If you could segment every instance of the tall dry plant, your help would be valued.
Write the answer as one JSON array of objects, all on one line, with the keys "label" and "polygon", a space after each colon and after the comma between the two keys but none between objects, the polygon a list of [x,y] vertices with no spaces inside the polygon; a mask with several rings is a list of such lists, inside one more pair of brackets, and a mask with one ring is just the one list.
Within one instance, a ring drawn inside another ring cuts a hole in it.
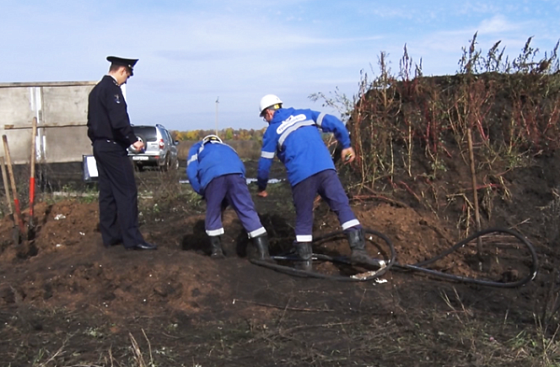
[{"label": "tall dry plant", "polygon": [[[533,49],[530,37],[518,57],[511,61],[506,57],[500,41],[496,42],[486,55],[478,47],[476,33],[467,47],[464,47],[457,74],[449,76],[423,77],[421,65],[414,64],[405,46],[399,72],[394,76],[388,66],[386,53],[382,52],[378,59],[379,70],[373,79],[363,72],[359,93],[348,123],[354,146],[360,158],[355,166],[355,172],[361,184],[372,189],[380,179],[387,179],[395,188],[398,184],[395,176],[404,175],[414,179],[420,175],[431,180],[437,179],[439,174],[445,170],[445,159],[455,159],[452,152],[464,153],[466,145],[466,131],[470,128],[473,132],[473,142],[479,159],[483,162],[515,162],[518,156],[556,149],[559,142],[558,119],[560,115],[560,79],[557,53],[558,43],[550,54],[538,59],[538,49]],[[416,163],[421,160],[430,162],[423,166]]]}]

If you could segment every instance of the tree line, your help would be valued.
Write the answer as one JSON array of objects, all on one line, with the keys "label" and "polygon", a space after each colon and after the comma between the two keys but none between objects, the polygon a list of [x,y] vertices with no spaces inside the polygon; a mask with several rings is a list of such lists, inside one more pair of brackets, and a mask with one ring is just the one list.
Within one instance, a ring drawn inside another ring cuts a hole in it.
[{"label": "tree line", "polygon": [[[265,128],[257,130],[253,129],[240,129],[226,128],[221,130],[217,131],[217,135],[224,140],[233,141],[231,140],[248,141],[255,141],[262,142],[262,138],[265,130]],[[174,140],[183,141],[196,141],[200,140],[206,136],[212,134],[216,134],[216,130],[208,130],[198,129],[200,130],[178,131],[172,130],[170,132]]]}]

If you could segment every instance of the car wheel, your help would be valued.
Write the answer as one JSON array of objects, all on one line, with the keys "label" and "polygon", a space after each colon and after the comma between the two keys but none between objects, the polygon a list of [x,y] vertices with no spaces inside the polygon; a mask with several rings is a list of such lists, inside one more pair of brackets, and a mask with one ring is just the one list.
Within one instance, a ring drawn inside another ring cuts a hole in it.
[{"label": "car wheel", "polygon": [[179,161],[176,157],[175,162],[173,166],[174,170],[178,170],[179,168]]},{"label": "car wheel", "polygon": [[171,164],[169,156],[166,156],[163,166],[161,166],[161,170],[165,172],[169,171],[170,165]]}]

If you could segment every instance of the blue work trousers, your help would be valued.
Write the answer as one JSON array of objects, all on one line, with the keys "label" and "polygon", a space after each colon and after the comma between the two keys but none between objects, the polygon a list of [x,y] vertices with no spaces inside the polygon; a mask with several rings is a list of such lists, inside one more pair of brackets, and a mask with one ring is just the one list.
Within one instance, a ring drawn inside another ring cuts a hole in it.
[{"label": "blue work trousers", "polygon": [[206,232],[209,236],[218,236],[224,233],[222,221],[222,212],[227,206],[231,206],[235,211],[239,218],[243,227],[247,232],[250,239],[267,233],[261,223],[245,179],[241,174],[230,174],[214,178],[207,186],[204,193],[207,205],[205,228]]},{"label": "blue work trousers", "polygon": [[361,228],[361,225],[355,216],[349,204],[348,198],[335,170],[328,169],[311,176],[295,185],[292,189],[293,200],[296,212],[296,218],[295,233],[297,242],[312,242],[313,218],[313,206],[315,197],[319,194],[337,216],[343,230],[356,229]]}]

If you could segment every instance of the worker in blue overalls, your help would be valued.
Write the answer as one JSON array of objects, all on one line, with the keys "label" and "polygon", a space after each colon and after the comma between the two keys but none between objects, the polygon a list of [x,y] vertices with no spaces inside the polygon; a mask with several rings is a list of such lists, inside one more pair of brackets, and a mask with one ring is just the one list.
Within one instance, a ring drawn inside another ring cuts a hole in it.
[{"label": "worker in blue overalls", "polygon": [[252,241],[257,253],[256,260],[271,261],[269,253],[269,243],[266,230],[262,225],[248,189],[245,176],[245,166],[234,149],[225,143],[216,135],[209,135],[191,147],[187,160],[187,175],[192,188],[205,199],[207,205],[205,227],[206,232],[210,239],[212,258],[224,258],[220,235],[225,234],[222,222],[222,212],[229,204],[235,210],[245,230]]},{"label": "worker in blue overalls", "polygon": [[346,234],[351,250],[351,263],[381,267],[383,262],[370,257],[365,250],[365,238],[363,228],[350,207],[349,201],[335,169],[333,161],[327,148],[322,139],[320,130],[333,133],[342,148],[341,155],[346,164],[355,160],[355,153],[351,145],[348,131],[343,123],[334,116],[306,109],[283,108],[281,99],[275,95],[264,95],[260,102],[260,115],[269,125],[264,134],[261,156],[259,161],[257,178],[258,196],[267,197],[266,190],[270,168],[276,153],[281,162],[285,165],[292,192],[296,215],[295,232],[296,236],[295,249],[301,260],[299,268],[308,271],[312,270],[312,250],[313,206],[315,197],[318,193],[336,214],[343,230]]}]

